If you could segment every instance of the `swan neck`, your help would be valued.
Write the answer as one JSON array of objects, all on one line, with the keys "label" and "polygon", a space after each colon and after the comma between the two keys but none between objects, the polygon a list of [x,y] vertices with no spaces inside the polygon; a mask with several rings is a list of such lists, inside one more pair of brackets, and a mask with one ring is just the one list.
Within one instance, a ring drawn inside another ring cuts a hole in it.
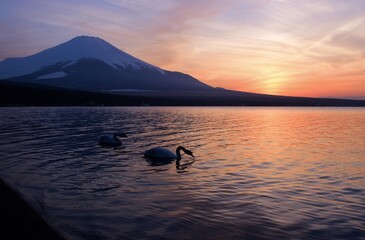
[{"label": "swan neck", "polygon": [[176,150],[176,157],[177,155],[176,159],[178,160],[181,160],[181,155],[180,150],[181,152],[182,148],[180,145]]}]

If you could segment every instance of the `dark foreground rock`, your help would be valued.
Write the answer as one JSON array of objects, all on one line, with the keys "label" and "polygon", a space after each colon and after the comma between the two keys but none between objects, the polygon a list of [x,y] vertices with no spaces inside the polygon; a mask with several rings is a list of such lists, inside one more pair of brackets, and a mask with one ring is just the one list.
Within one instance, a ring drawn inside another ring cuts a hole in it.
[{"label": "dark foreground rock", "polygon": [[1,239],[16,239],[39,240],[66,240],[63,236],[49,225],[19,194],[8,186],[1,178],[0,181],[0,219]]}]

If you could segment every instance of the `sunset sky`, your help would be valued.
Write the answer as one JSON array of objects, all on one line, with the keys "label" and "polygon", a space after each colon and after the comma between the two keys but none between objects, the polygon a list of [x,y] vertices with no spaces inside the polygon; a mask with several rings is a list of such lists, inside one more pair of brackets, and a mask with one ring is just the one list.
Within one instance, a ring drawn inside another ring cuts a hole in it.
[{"label": "sunset sky", "polygon": [[13,0],[0,2],[0,60],[10,57],[23,57],[62,43],[80,35],[97,36],[138,58],[165,69],[187,73],[212,86],[243,91],[262,93],[298,96],[327,97],[344,97],[365,96],[365,0],[165,0],[65,0],[61,1],[41,0]]}]

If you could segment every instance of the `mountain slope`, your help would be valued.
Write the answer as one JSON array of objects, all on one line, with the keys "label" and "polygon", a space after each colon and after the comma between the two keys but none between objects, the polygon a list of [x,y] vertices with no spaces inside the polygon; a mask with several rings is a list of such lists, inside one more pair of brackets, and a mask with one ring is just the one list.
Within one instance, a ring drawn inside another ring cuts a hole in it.
[{"label": "mountain slope", "polygon": [[66,88],[99,91],[113,91],[130,89],[162,91],[165,90],[208,90],[213,88],[188,75],[176,72],[167,71],[147,63],[132,56],[113,46],[100,38],[94,37],[81,36],[59,45],[30,56],[22,58],[10,58],[0,62],[0,79],[49,85]]},{"label": "mountain slope", "polygon": [[0,79],[14,77],[29,74],[41,69],[43,67],[58,64],[65,67],[73,65],[82,59],[98,59],[116,69],[120,67],[131,67],[135,69],[148,68],[163,73],[165,72],[159,68],[144,62],[126,53],[103,40],[96,37],[81,36],[59,45],[30,56],[22,58],[9,58],[0,63]]}]

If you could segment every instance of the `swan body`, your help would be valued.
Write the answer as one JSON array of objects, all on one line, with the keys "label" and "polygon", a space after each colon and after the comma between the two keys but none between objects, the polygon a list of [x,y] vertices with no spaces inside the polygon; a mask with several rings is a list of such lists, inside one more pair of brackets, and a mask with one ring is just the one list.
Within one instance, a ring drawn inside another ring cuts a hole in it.
[{"label": "swan body", "polygon": [[185,148],[181,146],[180,145],[177,149],[176,147],[176,154],[171,151],[168,149],[162,147],[158,147],[152,148],[144,152],[144,156],[147,158],[154,159],[166,160],[170,160],[174,159],[181,160],[181,155],[180,151],[182,150],[185,153],[193,157],[194,157],[193,153]]},{"label": "swan body", "polygon": [[99,138],[99,144],[104,147],[117,147],[122,145],[122,141],[118,138],[121,137],[127,137],[127,135],[123,133],[114,133],[116,134],[104,135]]}]

